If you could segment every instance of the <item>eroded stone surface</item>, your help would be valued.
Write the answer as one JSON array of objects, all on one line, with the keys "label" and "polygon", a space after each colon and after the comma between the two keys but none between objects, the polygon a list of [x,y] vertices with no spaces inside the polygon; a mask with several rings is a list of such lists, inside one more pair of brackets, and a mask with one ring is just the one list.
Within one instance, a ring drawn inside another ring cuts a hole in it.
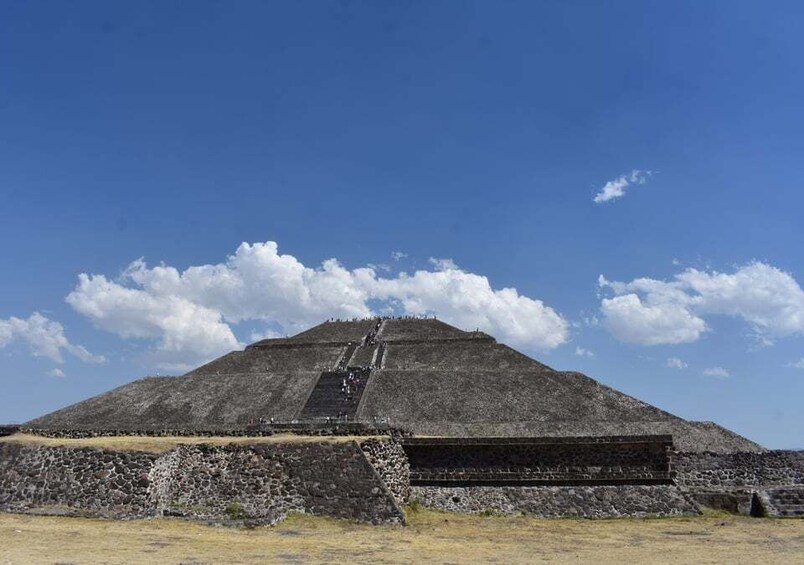
[{"label": "eroded stone surface", "polygon": [[679,486],[697,489],[716,490],[738,488],[795,485],[804,484],[804,451],[775,450],[762,453],[740,452],[724,454],[708,453],[676,453],[672,459],[672,465],[675,475],[675,481]]},{"label": "eroded stone surface", "polygon": [[425,506],[447,511],[478,513],[488,511],[506,514],[515,514],[523,512],[540,517],[573,517],[596,518],[632,516],[672,516],[698,513],[697,507],[677,487],[666,485],[656,486],[531,487],[449,487],[417,486],[411,487],[411,500],[416,500]]},{"label": "eroded stone surface", "polygon": [[369,462],[375,469],[398,503],[403,504],[408,503],[410,488],[410,466],[404,450],[397,441],[370,439],[360,443],[361,447]]},{"label": "eroded stone surface", "polygon": [[157,456],[149,453],[115,452],[85,447],[74,449],[28,446],[5,442],[0,444],[0,508],[11,511],[42,510],[49,508],[61,508],[63,513],[79,514],[83,513],[105,517],[124,518],[148,515],[150,509],[149,490],[151,485],[149,473]]},{"label": "eroded stone surface", "polygon": [[249,520],[259,523],[274,523],[293,511],[350,519],[373,523],[404,522],[404,513],[356,442],[331,443],[330,442],[264,445],[196,446],[182,445],[162,455],[136,452],[118,452],[98,449],[34,446],[0,442],[0,508],[10,511],[89,515],[118,518],[142,517],[167,514],[207,520]]}]

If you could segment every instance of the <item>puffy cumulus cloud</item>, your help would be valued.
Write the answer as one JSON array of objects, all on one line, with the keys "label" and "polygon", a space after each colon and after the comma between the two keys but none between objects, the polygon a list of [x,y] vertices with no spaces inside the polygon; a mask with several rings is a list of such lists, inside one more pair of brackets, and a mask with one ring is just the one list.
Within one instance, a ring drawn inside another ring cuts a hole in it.
[{"label": "puffy cumulus cloud", "polygon": [[35,311],[31,316],[26,319],[11,317],[7,319],[0,319],[0,349],[16,341],[25,343],[33,355],[48,358],[59,363],[64,363],[62,353],[66,352],[83,361],[93,363],[100,363],[105,361],[104,357],[94,355],[81,345],[72,344],[65,336],[63,326],[58,322],[51,320]]},{"label": "puffy cumulus cloud", "polygon": [[758,342],[768,345],[776,338],[804,333],[804,292],[791,275],[763,262],[753,262],[736,269],[732,274],[686,269],[669,281],[641,278],[628,283],[608,281],[601,274],[598,286],[611,292],[614,296],[600,300],[603,323],[613,335],[622,341],[646,345],[686,343],[696,341],[708,328],[704,318],[710,315],[725,315],[740,318],[750,325]]},{"label": "puffy cumulus cloud", "polygon": [[318,268],[307,267],[293,256],[280,254],[276,242],[244,243],[222,263],[189,267],[182,271],[164,264],[150,267],[142,259],[132,262],[117,281],[102,275],[81,274],[75,289],[67,296],[67,302],[101,328],[127,338],[155,340],[151,353],[155,363],[162,368],[182,368],[241,346],[229,325],[251,320],[267,322],[291,334],[330,317],[341,318],[364,317],[377,313],[435,314],[446,321],[467,329],[479,328],[514,344],[534,348],[549,349],[567,341],[569,325],[560,315],[540,301],[521,295],[513,288],[493,289],[486,277],[462,271],[450,260],[434,260],[435,271],[418,271],[412,275],[402,273],[393,278],[383,278],[372,268],[345,269],[336,259],[325,260]]},{"label": "puffy cumulus cloud", "polygon": [[[220,312],[192,301],[184,297],[147,288],[129,288],[120,283],[108,280],[105,276],[81,274],[76,288],[65,299],[75,310],[91,319],[96,326],[125,338],[157,339],[159,343],[152,353],[152,361],[162,368],[170,370],[184,370],[190,360],[205,360],[235,348],[240,345],[228,325],[222,321]],[[138,263],[134,268],[145,269],[144,264]],[[122,279],[131,278],[130,273]]]},{"label": "puffy cumulus cloud", "polygon": [[708,377],[719,378],[727,378],[731,375],[727,370],[722,367],[713,367],[707,368],[703,370],[703,375]]},{"label": "puffy cumulus cloud", "polygon": [[651,303],[642,299],[636,293],[602,300],[601,309],[606,327],[616,337],[622,341],[647,345],[688,343],[697,340],[706,329],[706,324],[702,319],[692,314],[683,306],[670,303]]},{"label": "puffy cumulus cloud", "polygon": [[671,368],[678,369],[686,369],[689,365],[678,357],[672,357],[667,359],[666,365]]},{"label": "puffy cumulus cloud", "polygon": [[638,185],[645,184],[653,173],[652,171],[631,170],[632,171],[606,183],[600,191],[594,196],[593,201],[596,203],[601,203],[623,197],[626,193],[627,188],[632,185]]},{"label": "puffy cumulus cloud", "polygon": [[498,337],[503,341],[526,348],[551,349],[563,343],[568,339],[569,325],[565,319],[541,301],[520,295],[515,288],[492,289],[487,277],[455,269],[433,271],[418,271],[411,276],[404,273],[393,279],[374,278],[371,297],[400,304],[405,313],[416,315],[435,313],[443,320],[464,329],[480,329]]},{"label": "puffy cumulus cloud", "polygon": [[765,263],[755,262],[738,269],[733,274],[717,273],[707,273],[693,269],[689,269],[677,276],[679,282],[702,298],[701,310],[707,313],[731,315],[739,317],[750,323],[758,335],[768,338],[782,337],[794,334],[804,334],[804,292],[794,278],[789,274]]}]

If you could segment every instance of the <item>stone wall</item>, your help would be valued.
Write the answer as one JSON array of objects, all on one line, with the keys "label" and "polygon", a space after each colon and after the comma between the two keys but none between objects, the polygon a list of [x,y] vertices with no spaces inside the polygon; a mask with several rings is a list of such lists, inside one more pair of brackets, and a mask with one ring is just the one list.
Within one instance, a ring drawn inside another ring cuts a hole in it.
[{"label": "stone wall", "polygon": [[49,447],[0,442],[0,509],[7,511],[87,515],[121,518],[173,515],[214,521],[249,520],[258,523],[274,523],[292,511],[352,519],[373,523],[404,523],[404,512],[356,442],[313,442],[257,445],[195,446],[182,445],[162,455],[138,452],[120,452],[89,448]]},{"label": "stone wall", "polygon": [[682,487],[698,490],[727,490],[736,488],[799,485],[804,484],[804,451],[787,451],[780,450],[759,453],[753,452],[741,452],[725,454],[709,453],[675,453],[671,459],[671,465],[674,472],[676,484]]},{"label": "stone wall", "polygon": [[596,518],[634,516],[670,516],[700,513],[694,503],[675,487],[668,485],[650,486],[597,486],[563,487],[557,486],[535,487],[490,487],[486,486],[462,487],[411,486],[411,498],[425,506],[445,511],[479,513],[488,511],[509,514],[526,513],[541,517],[573,517]]},{"label": "stone wall", "polygon": [[[274,523],[293,511],[378,523],[403,523],[405,517],[400,505],[412,499],[441,511],[527,513],[539,516],[603,517],[688,514],[696,512],[695,500],[702,504],[750,512],[756,492],[779,487],[804,488],[804,451],[777,451],[762,453],[674,453],[671,462],[676,485],[584,484],[583,465],[573,472],[581,483],[572,485],[411,484],[416,468],[411,469],[404,445],[439,441],[467,443],[464,439],[367,439],[360,441],[313,441],[244,445],[181,445],[163,454],[113,451],[94,448],[53,447],[0,441],[0,511],[88,515],[115,518],[126,518],[171,515],[218,522],[247,521],[265,524]],[[609,438],[609,443],[599,441],[584,445],[566,440],[566,448],[574,450],[631,449],[625,438]],[[461,455],[463,464],[480,461],[488,470],[491,461],[481,452]],[[532,440],[529,450],[540,442],[553,449],[552,439]],[[632,454],[634,459],[621,459],[620,464],[641,463],[642,458]],[[523,455],[514,449],[506,464]],[[653,448],[664,441],[655,437]],[[799,512],[794,503],[788,511]],[[482,440],[467,440],[479,445]]]},{"label": "stone wall", "polygon": [[20,429],[21,425],[0,425],[0,437],[5,436],[11,435],[18,432]]},{"label": "stone wall", "polygon": [[370,439],[361,442],[361,448],[369,461],[399,504],[408,503],[410,490],[410,472],[408,460],[402,447],[397,441],[387,440]]},{"label": "stone wall", "polygon": [[160,437],[267,437],[279,434],[286,434],[316,436],[388,436],[403,437],[412,435],[408,431],[391,427],[390,425],[380,422],[367,423],[353,422],[320,422],[310,421],[291,423],[286,422],[266,423],[257,423],[238,428],[222,429],[208,429],[200,428],[194,429],[180,428],[134,429],[46,429],[31,427],[17,427],[9,434],[18,432],[46,437],[70,439],[80,439],[94,437],[114,437],[137,436]]},{"label": "stone wall", "polygon": [[263,523],[274,523],[291,511],[351,519],[374,523],[403,522],[405,515],[355,442],[333,443],[316,443],[240,446],[180,446],[168,455],[168,460],[158,462],[154,474],[165,477],[155,482],[161,485],[155,492],[155,506],[161,513],[205,519],[223,516],[233,519],[248,519]]},{"label": "stone wall", "polygon": [[71,449],[21,445],[13,442],[1,442],[0,447],[0,508],[7,510],[67,514],[86,514],[106,517],[123,518],[148,515],[151,506],[149,496],[150,479],[149,473],[157,456],[149,453],[131,452],[116,452],[90,448]]},{"label": "stone wall", "polygon": [[466,486],[470,483],[503,485],[508,484],[554,485],[605,484],[647,484],[670,483],[669,464],[669,450],[673,443],[669,436],[645,436],[641,438],[627,437],[564,438],[415,438],[403,440],[403,447],[410,463],[410,480],[413,485],[437,485]]}]

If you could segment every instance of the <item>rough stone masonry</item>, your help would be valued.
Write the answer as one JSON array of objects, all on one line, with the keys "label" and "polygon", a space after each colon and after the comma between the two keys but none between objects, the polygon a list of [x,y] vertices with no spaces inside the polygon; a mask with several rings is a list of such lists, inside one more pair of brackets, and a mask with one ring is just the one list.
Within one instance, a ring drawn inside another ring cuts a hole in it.
[{"label": "rough stone masonry", "polygon": [[[38,446],[9,442],[0,442],[0,507],[3,511],[68,515],[86,515],[113,518],[133,518],[167,515],[214,521],[247,521],[271,525],[293,511],[374,523],[403,523],[404,515],[399,503],[356,441],[215,446],[203,445],[181,445],[163,454],[114,451],[103,449]],[[390,477],[388,463],[384,463],[386,477]]]}]

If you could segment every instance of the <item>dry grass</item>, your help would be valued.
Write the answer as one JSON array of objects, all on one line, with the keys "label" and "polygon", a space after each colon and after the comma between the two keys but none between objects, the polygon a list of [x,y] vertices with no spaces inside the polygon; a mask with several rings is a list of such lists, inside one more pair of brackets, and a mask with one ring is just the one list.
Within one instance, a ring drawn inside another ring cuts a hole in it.
[{"label": "dry grass", "polygon": [[224,437],[167,436],[163,437],[151,436],[127,436],[95,437],[75,439],[63,438],[55,438],[19,433],[13,435],[0,438],[0,442],[13,442],[34,445],[74,447],[92,447],[123,451],[143,451],[155,453],[166,452],[180,444],[198,445],[261,444],[323,442],[335,442],[362,441],[371,436],[311,436],[288,434],[280,434],[263,437]]},{"label": "dry grass", "polygon": [[483,517],[423,511],[411,515],[409,526],[371,526],[308,516],[293,516],[276,527],[249,530],[223,528],[170,519],[139,520],[126,522],[76,518],[45,517],[0,514],[0,564],[57,563],[95,564],[138,563],[210,564],[229,563],[468,563],[472,562],[501,563],[760,563],[804,563],[804,520],[780,520],[711,515],[693,518],[596,520],[550,520],[521,517]]}]

